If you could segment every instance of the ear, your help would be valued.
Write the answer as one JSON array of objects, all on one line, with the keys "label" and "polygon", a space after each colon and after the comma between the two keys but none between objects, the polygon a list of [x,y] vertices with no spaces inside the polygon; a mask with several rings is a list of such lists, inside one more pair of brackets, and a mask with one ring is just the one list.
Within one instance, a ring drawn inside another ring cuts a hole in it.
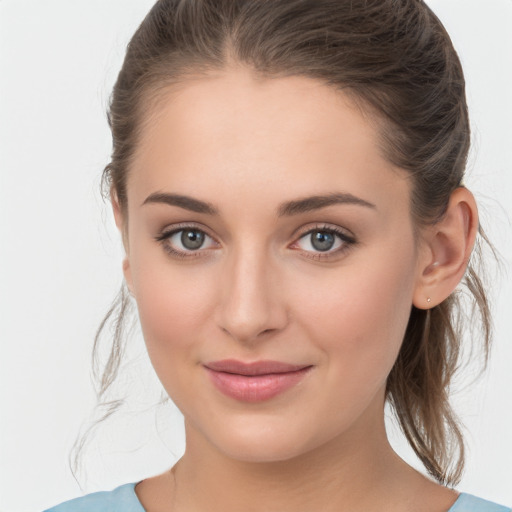
[{"label": "ear", "polygon": [[125,216],[119,204],[117,195],[114,189],[111,189],[110,195],[113,212],[116,225],[120,232],[122,237],[123,244],[125,251],[125,256],[122,267],[126,283],[131,294],[133,295],[133,286],[131,272],[129,253],[129,248],[127,232],[127,224]]},{"label": "ear", "polygon": [[423,247],[418,277],[413,299],[413,304],[420,309],[429,309],[439,304],[451,294],[464,276],[474,244],[478,228],[478,211],[474,197],[468,189],[461,187],[455,190],[451,195],[446,213],[440,221],[424,230],[423,237]]},{"label": "ear", "polygon": [[115,223],[121,234],[123,238],[123,244],[125,247],[125,251],[127,248],[125,242],[125,220],[119,202],[116,191],[112,188],[110,191],[110,198],[114,216]]}]

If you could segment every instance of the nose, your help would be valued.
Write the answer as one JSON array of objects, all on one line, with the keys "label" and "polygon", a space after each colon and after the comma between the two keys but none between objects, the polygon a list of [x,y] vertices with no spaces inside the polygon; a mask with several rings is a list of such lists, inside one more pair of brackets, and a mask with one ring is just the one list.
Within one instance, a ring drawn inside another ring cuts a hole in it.
[{"label": "nose", "polygon": [[288,319],[287,308],[282,293],[281,273],[276,263],[272,263],[264,250],[258,251],[247,250],[241,250],[225,261],[225,268],[219,286],[221,298],[217,310],[217,323],[219,327],[237,341],[247,343],[263,339],[264,336],[280,331],[287,325]]}]

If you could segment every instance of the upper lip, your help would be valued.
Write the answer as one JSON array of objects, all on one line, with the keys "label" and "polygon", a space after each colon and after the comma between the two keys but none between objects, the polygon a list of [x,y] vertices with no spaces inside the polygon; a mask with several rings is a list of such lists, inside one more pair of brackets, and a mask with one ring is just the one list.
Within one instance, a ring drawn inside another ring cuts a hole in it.
[{"label": "upper lip", "polygon": [[266,360],[251,362],[244,362],[231,359],[206,363],[204,366],[214,371],[229,373],[248,376],[254,376],[272,374],[287,373],[301,370],[309,367],[312,365],[297,365],[276,361]]}]

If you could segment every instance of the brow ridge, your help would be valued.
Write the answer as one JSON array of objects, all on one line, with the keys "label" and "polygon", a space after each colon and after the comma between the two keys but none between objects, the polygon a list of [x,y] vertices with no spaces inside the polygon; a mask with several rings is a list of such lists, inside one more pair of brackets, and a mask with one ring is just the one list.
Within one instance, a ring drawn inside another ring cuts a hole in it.
[{"label": "brow ridge", "polygon": [[375,205],[365,200],[348,193],[331,193],[333,194],[311,196],[301,199],[290,201],[283,204],[278,208],[278,216],[291,216],[319,209],[337,204],[348,204],[361,206],[373,209],[376,209]]},{"label": "brow ridge", "polygon": [[[362,206],[367,208],[376,209],[375,205],[361,198],[355,196],[349,193],[331,193],[333,194],[311,196],[286,202],[280,205],[277,210],[277,214],[279,217],[296,215],[338,204],[346,204]],[[142,204],[161,203],[179,207],[185,209],[198,213],[213,215],[218,215],[219,210],[210,203],[184,195],[169,193],[157,192],[149,195]]]},{"label": "brow ridge", "polygon": [[213,215],[218,215],[218,210],[210,203],[187,196],[178,194],[157,192],[149,195],[142,204],[144,205],[154,203],[161,203],[179,207],[185,209],[198,213]]}]

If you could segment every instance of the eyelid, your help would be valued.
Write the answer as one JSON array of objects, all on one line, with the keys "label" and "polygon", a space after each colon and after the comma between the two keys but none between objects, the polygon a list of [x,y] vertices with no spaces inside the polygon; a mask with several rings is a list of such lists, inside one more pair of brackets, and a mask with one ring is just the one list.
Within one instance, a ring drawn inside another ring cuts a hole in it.
[{"label": "eyelid", "polygon": [[187,229],[200,231],[204,233],[210,237],[218,242],[215,237],[212,235],[207,227],[199,223],[195,222],[180,222],[182,223],[172,224],[167,226],[161,229],[158,235],[155,236],[155,239],[160,240],[167,238],[171,235],[177,232],[182,231]]},{"label": "eyelid", "polygon": [[347,240],[352,242],[356,242],[356,237],[351,231],[346,228],[334,224],[324,223],[319,223],[309,224],[298,229],[293,235],[296,240],[306,235],[316,231],[323,231],[332,232]]},{"label": "eyelid", "polygon": [[[348,250],[354,245],[358,243],[356,238],[350,230],[336,225],[331,225],[324,223],[317,223],[315,224],[302,227],[294,233],[294,240],[288,247],[294,250],[301,251],[306,257],[317,260],[322,260],[334,258]],[[192,222],[181,223],[170,225],[162,229],[158,235],[154,237],[156,241],[161,243],[165,251],[174,257],[187,258],[194,258],[206,256],[208,252],[211,252],[211,248],[199,248],[196,250],[182,250],[174,248],[167,242],[171,237],[180,232],[188,230],[193,230],[200,231],[214,242],[217,246],[221,245],[215,236],[211,235],[208,228],[200,223]],[[315,251],[305,250],[299,247],[295,247],[299,240],[315,232],[325,232],[330,233],[339,238],[342,242],[341,246],[334,250],[320,251]]]},{"label": "eyelid", "polygon": [[162,229],[158,235],[154,237],[157,242],[161,243],[165,251],[172,256],[185,259],[190,259],[205,256],[212,248],[199,248],[196,250],[183,250],[172,247],[169,241],[176,234],[187,230],[198,231],[202,233],[209,238],[218,246],[220,244],[216,238],[210,234],[208,228],[198,223],[192,222],[186,222],[170,225]]},{"label": "eyelid", "polygon": [[[318,223],[312,226],[311,225],[301,228],[295,236],[295,240],[289,247],[295,250],[301,251],[305,257],[317,260],[324,260],[336,258],[350,249],[356,244],[358,243],[356,238],[352,232],[345,228],[339,226],[326,224],[327,223]],[[299,247],[295,248],[300,240],[315,232],[325,232],[330,233],[339,238],[342,242],[341,246],[334,250],[322,251],[311,251],[305,250]]]}]

